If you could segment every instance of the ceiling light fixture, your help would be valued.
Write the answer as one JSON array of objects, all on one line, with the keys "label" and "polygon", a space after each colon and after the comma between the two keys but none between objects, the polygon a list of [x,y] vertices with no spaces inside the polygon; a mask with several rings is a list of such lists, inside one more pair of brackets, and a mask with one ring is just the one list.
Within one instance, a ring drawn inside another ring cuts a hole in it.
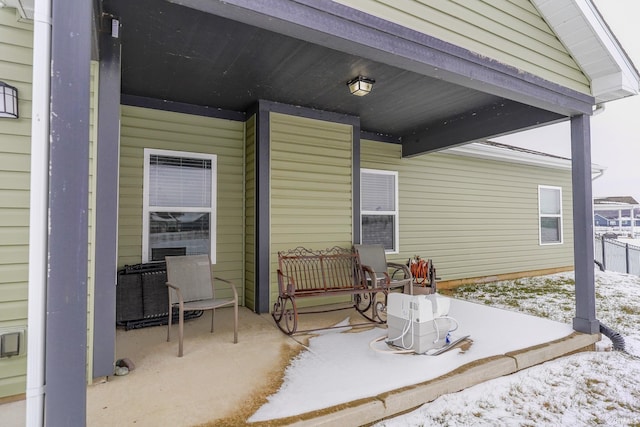
[{"label": "ceiling light fixture", "polygon": [[16,88],[5,83],[0,80],[0,118],[11,118],[18,119],[18,92]]},{"label": "ceiling light fixture", "polygon": [[358,76],[346,83],[347,84],[352,95],[360,96],[364,96],[371,92],[373,84],[375,83],[375,80],[362,76]]}]

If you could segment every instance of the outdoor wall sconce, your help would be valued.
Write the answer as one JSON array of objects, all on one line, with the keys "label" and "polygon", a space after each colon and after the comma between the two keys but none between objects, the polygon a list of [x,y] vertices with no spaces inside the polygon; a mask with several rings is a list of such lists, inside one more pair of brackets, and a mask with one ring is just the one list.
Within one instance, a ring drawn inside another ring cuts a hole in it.
[{"label": "outdoor wall sconce", "polygon": [[351,94],[358,96],[364,96],[371,92],[373,84],[375,83],[375,80],[363,76],[359,76],[347,82]]},{"label": "outdoor wall sconce", "polygon": [[8,85],[0,80],[0,118],[18,118],[18,92],[16,88]]}]

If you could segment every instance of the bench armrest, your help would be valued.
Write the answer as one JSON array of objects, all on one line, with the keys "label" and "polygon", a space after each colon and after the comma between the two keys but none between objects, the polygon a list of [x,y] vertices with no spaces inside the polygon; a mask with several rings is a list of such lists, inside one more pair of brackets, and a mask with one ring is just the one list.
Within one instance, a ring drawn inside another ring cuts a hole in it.
[{"label": "bench armrest", "polygon": [[279,295],[288,295],[292,296],[295,295],[295,283],[292,277],[286,275],[278,268],[277,273],[279,291]]}]

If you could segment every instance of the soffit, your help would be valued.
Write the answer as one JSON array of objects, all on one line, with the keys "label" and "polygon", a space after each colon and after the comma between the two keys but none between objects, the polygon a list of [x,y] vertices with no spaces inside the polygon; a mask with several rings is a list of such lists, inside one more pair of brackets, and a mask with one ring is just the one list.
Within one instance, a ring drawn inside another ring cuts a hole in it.
[{"label": "soffit", "polygon": [[35,0],[0,0],[0,7],[4,5],[8,7],[16,8],[22,18],[29,19],[33,20],[34,16],[34,8],[35,8],[34,4]]},{"label": "soffit", "polygon": [[533,3],[591,81],[592,85],[592,93],[598,102],[605,102],[637,94],[640,87],[640,77],[632,62],[621,46],[592,2],[588,0],[531,0]]},{"label": "soffit", "polygon": [[[120,20],[122,87],[123,94],[246,113],[259,99],[359,117],[361,130],[387,135],[403,142],[403,155],[410,156],[563,120],[574,115],[592,112],[593,99],[458,47],[326,0],[265,0],[260,2],[203,0],[105,0],[100,3],[103,11]],[[348,93],[346,82],[359,74],[376,79],[372,94],[356,98]]]}]

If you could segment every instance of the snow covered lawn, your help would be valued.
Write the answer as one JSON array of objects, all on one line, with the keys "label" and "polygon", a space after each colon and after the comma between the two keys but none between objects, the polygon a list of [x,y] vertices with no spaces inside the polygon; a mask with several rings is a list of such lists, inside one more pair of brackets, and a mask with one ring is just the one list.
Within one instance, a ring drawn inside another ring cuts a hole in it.
[{"label": "snow covered lawn", "polygon": [[[458,393],[443,396],[411,413],[377,424],[378,427],[443,425],[448,426],[488,425],[511,426],[569,426],[604,425],[609,426],[640,425],[640,278],[623,274],[596,272],[596,297],[597,317],[605,324],[624,336],[628,354],[617,352],[582,353],[566,357],[478,385]],[[462,288],[455,293],[455,297],[519,311],[570,323],[574,315],[574,289],[573,272]]]}]

